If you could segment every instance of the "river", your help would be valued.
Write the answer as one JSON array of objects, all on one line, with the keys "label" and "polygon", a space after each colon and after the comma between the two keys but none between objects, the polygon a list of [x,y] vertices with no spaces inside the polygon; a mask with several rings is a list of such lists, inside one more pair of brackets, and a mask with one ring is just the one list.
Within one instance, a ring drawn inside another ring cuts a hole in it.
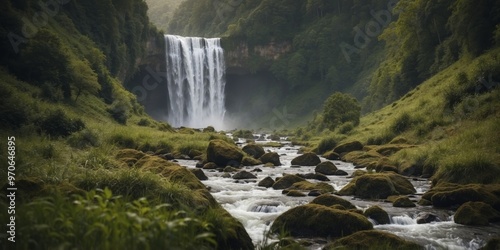
[{"label": "river", "polygon": [[[304,173],[314,173],[314,167],[291,168],[291,160],[298,156],[299,147],[288,144],[280,148],[264,147],[266,151],[278,152],[282,166],[272,168],[261,166],[247,167],[243,168],[249,172],[258,167],[263,172],[251,172],[259,178],[252,180],[235,180],[231,178],[223,178],[224,173],[214,170],[203,170],[209,179],[203,182],[210,190],[215,199],[228,211],[243,224],[255,244],[260,244],[273,221],[282,213],[294,207],[308,203],[315,197],[289,197],[282,194],[282,190],[277,190],[257,186],[258,182],[268,176],[273,178],[280,177],[285,173],[289,174]],[[364,210],[374,205],[380,206],[388,213],[392,224],[378,225],[374,222],[374,229],[387,231],[406,239],[418,243],[428,249],[477,249],[485,245],[488,240],[494,236],[500,235],[500,224],[491,224],[485,227],[478,227],[464,226],[453,222],[453,211],[418,205],[413,208],[394,208],[391,203],[381,201],[363,200],[348,196],[342,196],[354,204],[359,209]],[[418,178],[410,179],[418,193],[410,197],[415,203],[430,187],[430,181]],[[328,183],[338,191],[352,179],[345,176],[328,176]],[[417,217],[423,213],[437,214],[441,221],[424,224],[417,224]],[[350,175],[355,169],[352,164],[339,161],[332,161],[338,168],[345,171]],[[191,168],[195,168],[195,161],[180,160],[180,164]],[[317,244],[313,244],[309,249],[320,249],[325,244],[320,240],[316,240]],[[321,161],[328,161],[322,157]],[[317,182],[314,180],[307,180],[311,182]]]}]

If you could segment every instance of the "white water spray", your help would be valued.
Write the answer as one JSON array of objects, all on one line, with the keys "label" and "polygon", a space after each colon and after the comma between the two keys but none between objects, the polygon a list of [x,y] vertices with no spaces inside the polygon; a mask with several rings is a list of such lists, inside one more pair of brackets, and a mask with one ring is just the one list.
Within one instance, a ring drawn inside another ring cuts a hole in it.
[{"label": "white water spray", "polygon": [[184,37],[165,34],[167,75],[169,100],[168,122],[175,127],[185,126],[196,128],[202,128],[210,125],[219,129],[223,129],[223,121],[225,113],[225,66],[223,50],[220,45],[220,38],[212,38]]}]

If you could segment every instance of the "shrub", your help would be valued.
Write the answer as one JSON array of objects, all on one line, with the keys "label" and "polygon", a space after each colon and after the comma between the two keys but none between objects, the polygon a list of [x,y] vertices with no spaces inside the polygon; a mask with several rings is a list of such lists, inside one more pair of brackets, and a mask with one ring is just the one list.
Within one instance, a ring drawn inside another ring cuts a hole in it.
[{"label": "shrub", "polygon": [[335,138],[333,137],[326,137],[328,138],[323,138],[318,145],[316,150],[318,154],[322,154],[328,151],[333,149],[337,144],[337,142]]},{"label": "shrub", "polygon": [[347,134],[348,133],[354,129],[354,125],[353,122],[345,122],[347,123],[343,123],[338,129],[339,133],[343,134]]},{"label": "shrub", "polygon": [[151,124],[151,123],[148,119],[144,118],[142,118],[137,124],[140,126],[150,126]]},{"label": "shrub", "polygon": [[107,112],[111,115],[114,120],[121,124],[126,124],[128,118],[129,108],[127,105],[120,101],[117,101],[112,104],[110,108],[107,109]]},{"label": "shrub", "polygon": [[51,112],[44,117],[40,118],[37,123],[37,124],[41,131],[51,136],[60,137],[66,137],[72,134],[72,133],[80,131],[85,128],[85,124],[82,120],[78,118],[76,119],[72,119],[67,116],[63,110],[59,109]]},{"label": "shrub", "polygon": [[405,113],[401,115],[392,123],[389,130],[396,134],[399,134],[404,132],[408,130],[412,125],[413,121],[410,115],[406,113]]},{"label": "shrub", "polygon": [[359,124],[361,112],[361,107],[357,100],[353,97],[347,94],[337,92],[332,95],[325,101],[323,109],[323,120],[327,127],[331,130],[335,129],[337,126],[346,122],[351,122],[355,125]]}]

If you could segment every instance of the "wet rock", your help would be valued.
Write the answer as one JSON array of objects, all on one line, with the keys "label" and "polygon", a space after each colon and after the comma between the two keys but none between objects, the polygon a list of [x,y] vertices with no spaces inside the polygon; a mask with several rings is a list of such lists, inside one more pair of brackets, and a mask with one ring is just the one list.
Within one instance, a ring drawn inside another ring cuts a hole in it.
[{"label": "wet rock", "polygon": [[219,139],[214,139],[216,140],[211,140],[208,146],[207,151],[207,161],[212,162],[220,166],[226,166],[232,162],[236,162],[238,166],[241,161],[243,157],[243,152],[235,145]]},{"label": "wet rock", "polygon": [[293,190],[317,190],[322,193],[330,193],[334,191],[335,191],[334,187],[329,184],[325,183],[313,183],[303,180],[305,181],[296,182],[291,185],[288,189]]},{"label": "wet rock", "polygon": [[352,178],[357,177],[363,175],[367,173],[367,171],[361,170],[355,170],[351,175],[350,177]]},{"label": "wet rock", "polygon": [[231,178],[231,174],[227,172],[225,173],[224,173],[220,176],[223,178]]},{"label": "wet rock", "polygon": [[196,168],[194,169],[188,169],[200,180],[208,180],[208,177],[204,174],[203,170],[199,169],[200,168]]},{"label": "wet rock", "polygon": [[373,206],[369,208],[364,212],[364,214],[365,216],[374,220],[379,224],[390,224],[390,219],[388,213],[380,207],[378,206]]},{"label": "wet rock", "polygon": [[417,220],[417,224],[425,224],[437,221],[441,221],[437,215],[430,213],[422,213],[418,215]]},{"label": "wet rock", "polygon": [[347,176],[348,174],[346,171],[338,169],[339,170],[335,171],[334,175],[337,176]]},{"label": "wet rock", "polygon": [[263,187],[269,188],[273,186],[275,182],[272,178],[268,176],[269,177],[266,177],[258,183],[258,186]]},{"label": "wet rock", "polygon": [[251,171],[252,172],[263,172],[263,170],[259,168],[256,168]]},{"label": "wet rock", "polygon": [[466,225],[477,226],[486,226],[490,223],[500,221],[500,212],[496,210],[491,206],[483,202],[467,202],[462,205],[458,209],[454,216],[455,223]]},{"label": "wet rock", "polygon": [[339,145],[334,148],[333,151],[334,152],[340,155],[341,154],[350,152],[355,151],[361,150],[363,149],[363,145],[358,141],[352,141],[354,142],[350,142],[342,144]]},{"label": "wet rock", "polygon": [[307,195],[301,192],[302,191],[295,190],[291,190],[287,192],[286,195],[286,196],[295,197],[303,197]]},{"label": "wet rock", "polygon": [[338,160],[340,159],[340,155],[336,153],[332,150],[332,151],[327,152],[322,155],[322,157],[326,158],[328,160]]},{"label": "wet rock", "polygon": [[308,194],[308,196],[316,197],[322,195],[321,191],[319,190],[311,190]]},{"label": "wet rock", "polygon": [[290,168],[299,168],[302,166],[298,165],[291,165]]},{"label": "wet rock", "polygon": [[276,166],[272,163],[268,162],[269,163],[265,163],[264,166],[265,167],[273,168]]},{"label": "wet rock", "polygon": [[203,167],[203,169],[208,169],[206,170],[211,169],[216,169],[218,168],[217,164],[216,164],[212,162],[210,162],[206,163]]},{"label": "wet rock", "polygon": [[272,189],[278,189],[276,190],[285,189],[291,187],[294,183],[304,181],[306,180],[295,175],[285,175],[274,183],[272,187],[274,188]]},{"label": "wet rock", "polygon": [[200,161],[196,163],[195,167],[198,168],[204,168],[202,167],[206,164],[201,161]]},{"label": "wet rock", "polygon": [[320,173],[326,175],[334,175],[338,169],[337,168],[333,163],[329,161],[324,161],[326,162],[322,162],[316,166],[315,171],[316,173]]},{"label": "wet rock", "polygon": [[242,171],[241,171],[233,175],[232,178],[237,180],[244,179],[256,179],[257,177],[253,174],[244,170]]},{"label": "wet rock", "polygon": [[341,205],[346,208],[349,209],[355,209],[356,207],[350,202],[340,197],[328,194],[323,194],[311,201],[311,204],[317,204],[330,207],[330,206],[337,205]]},{"label": "wet rock", "polygon": [[293,159],[291,163],[292,165],[311,166],[315,166],[322,162],[321,161],[319,157],[316,154],[312,153],[305,153]]},{"label": "wet rock", "polygon": [[265,154],[265,152],[262,146],[255,144],[246,144],[242,149],[244,152],[251,156],[255,159],[259,159],[261,156]]},{"label": "wet rock", "polygon": [[281,166],[280,157],[276,152],[268,152],[270,153],[266,153],[259,158],[262,163],[264,164],[268,163],[272,163],[275,166]]},{"label": "wet rock", "polygon": [[330,179],[323,174],[317,173],[309,173],[305,174],[295,174],[298,176],[305,179],[313,179],[321,181],[330,181]]},{"label": "wet rock", "polygon": [[223,170],[223,172],[237,172],[240,170],[238,169],[230,166],[226,166]]},{"label": "wet rock", "polygon": [[393,173],[378,173],[374,174],[367,174],[354,178],[351,182],[337,193],[341,195],[354,195],[362,198],[373,199],[384,199],[392,195],[401,195],[414,194],[416,191],[410,181],[409,181],[403,176]]},{"label": "wet rock", "polygon": [[403,197],[405,196],[397,198],[393,203],[393,206],[396,207],[406,207],[404,208],[411,207],[416,207],[416,205],[407,197]]},{"label": "wet rock", "polygon": [[198,157],[202,155],[204,153],[200,151],[195,149],[191,149],[188,153],[189,158],[194,159],[196,157]]},{"label": "wet rock", "polygon": [[367,230],[365,231],[360,231],[345,237],[339,239],[327,245],[323,250],[344,249],[364,249],[368,250],[383,249],[392,249],[411,250],[424,249],[423,247],[415,243],[407,241],[402,238],[390,233],[376,230]]},{"label": "wet rock", "polygon": [[358,214],[328,207],[316,204],[308,204],[306,205],[298,206],[287,211],[282,214],[276,219],[271,227],[271,232],[276,233],[285,230],[295,237],[338,237],[352,234],[358,231],[372,229],[373,225],[363,216]]},{"label": "wet rock", "polygon": [[480,248],[480,250],[496,250],[500,249],[500,236],[497,236],[497,237],[490,239],[484,247]]},{"label": "wet rock", "polygon": [[244,166],[254,166],[262,164],[261,160],[255,159],[252,157],[244,156],[241,163]]}]

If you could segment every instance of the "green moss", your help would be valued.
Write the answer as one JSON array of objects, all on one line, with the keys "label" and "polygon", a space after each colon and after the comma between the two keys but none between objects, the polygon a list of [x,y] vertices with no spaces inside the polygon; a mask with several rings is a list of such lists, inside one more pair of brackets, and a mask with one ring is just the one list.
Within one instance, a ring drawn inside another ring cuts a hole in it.
[{"label": "green moss", "polygon": [[462,204],[456,212],[454,216],[454,222],[459,224],[477,226],[487,226],[491,222],[495,222],[500,221],[500,212],[496,210],[488,204],[481,202],[467,202]]},{"label": "green moss", "polygon": [[407,241],[397,236],[390,233],[386,232],[371,230],[361,231],[337,240],[333,243],[326,246],[325,249],[333,250],[334,249],[371,249],[375,250],[382,249],[399,249],[403,250],[410,249],[425,249],[422,247],[415,243]]},{"label": "green moss", "polygon": [[351,234],[361,230],[367,230],[373,228],[372,224],[363,216],[356,213],[330,208],[322,205],[314,204],[307,204],[290,209],[281,215],[276,219],[271,227],[271,232],[277,232],[282,229],[288,231],[292,236],[301,237],[338,237]]},{"label": "green moss", "polygon": [[405,178],[397,174],[391,173],[379,173],[375,174],[368,174],[362,175],[353,179],[348,185],[338,192],[341,195],[355,195],[364,198],[372,198],[377,199],[386,198],[391,195],[400,194],[412,194],[416,192],[412,184]]},{"label": "green moss", "polygon": [[379,224],[388,224],[390,223],[390,219],[388,213],[380,207],[375,205],[376,206],[372,206],[365,211],[364,214],[365,216],[374,220]]},{"label": "green moss", "polygon": [[207,151],[207,161],[216,163],[219,166],[225,167],[230,161],[235,161],[240,163],[245,153],[235,145],[219,139],[214,139],[216,140],[211,140],[208,146]]},{"label": "green moss", "polygon": [[348,201],[337,196],[332,195],[328,194],[322,194],[311,201],[312,204],[317,204],[327,206],[329,207],[335,205],[340,205],[347,209],[352,209],[356,208],[353,204]]}]

